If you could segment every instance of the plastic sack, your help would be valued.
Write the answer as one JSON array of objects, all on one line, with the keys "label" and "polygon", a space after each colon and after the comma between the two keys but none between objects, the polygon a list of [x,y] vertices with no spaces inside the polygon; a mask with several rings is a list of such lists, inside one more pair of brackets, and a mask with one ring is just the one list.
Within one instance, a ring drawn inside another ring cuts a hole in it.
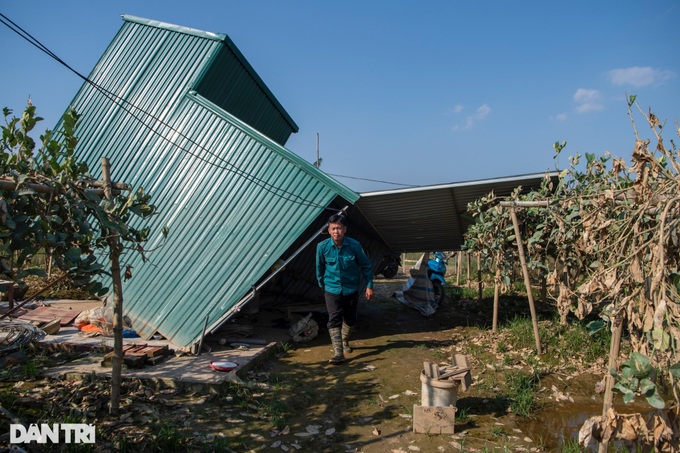
[{"label": "plastic sack", "polygon": [[313,313],[309,313],[308,315],[300,320],[293,324],[289,330],[289,334],[294,342],[303,342],[310,341],[318,335],[318,331],[319,327],[315,320],[311,319]]},{"label": "plastic sack", "polygon": [[393,295],[396,299],[404,304],[417,310],[424,316],[429,316],[435,313],[438,305],[434,297],[434,290],[431,282],[427,274],[427,264],[429,257],[429,253],[424,253],[414,267],[410,271],[410,276],[401,291],[397,291]]}]

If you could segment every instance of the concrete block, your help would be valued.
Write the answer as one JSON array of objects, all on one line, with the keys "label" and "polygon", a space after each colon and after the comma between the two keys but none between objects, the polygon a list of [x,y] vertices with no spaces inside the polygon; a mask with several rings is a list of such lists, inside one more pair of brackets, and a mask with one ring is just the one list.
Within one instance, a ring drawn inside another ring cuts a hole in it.
[{"label": "concrete block", "polygon": [[424,406],[414,405],[413,414],[413,431],[416,433],[439,434],[454,434],[456,407],[446,406]]}]

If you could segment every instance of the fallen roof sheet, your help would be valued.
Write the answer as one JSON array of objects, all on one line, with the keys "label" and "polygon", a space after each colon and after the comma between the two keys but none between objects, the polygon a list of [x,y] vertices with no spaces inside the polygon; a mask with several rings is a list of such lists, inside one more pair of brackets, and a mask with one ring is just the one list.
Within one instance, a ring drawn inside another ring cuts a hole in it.
[{"label": "fallen roof sheet", "polygon": [[441,250],[458,251],[464,242],[464,233],[472,221],[466,214],[468,203],[487,195],[492,191],[498,196],[507,196],[519,186],[525,191],[538,188],[546,176],[556,181],[558,175],[557,171],[543,174],[533,174],[402,189],[362,193],[356,206],[378,232],[385,243],[395,252],[415,252]]}]

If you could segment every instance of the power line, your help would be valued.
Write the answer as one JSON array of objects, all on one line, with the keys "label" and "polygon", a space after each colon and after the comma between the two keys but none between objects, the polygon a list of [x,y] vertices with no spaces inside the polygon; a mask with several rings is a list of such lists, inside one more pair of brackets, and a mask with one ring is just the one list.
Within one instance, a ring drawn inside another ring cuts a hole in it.
[{"label": "power line", "polygon": [[326,173],[330,176],[349,179],[358,180],[388,184],[406,187],[419,187],[418,185],[399,183],[379,180],[364,178],[356,177]]},{"label": "power line", "polygon": [[[37,39],[6,16],[0,12],[0,22],[31,44],[61,64],[87,83],[112,102],[121,108],[151,132],[174,147],[209,165],[234,173],[257,185],[266,191],[287,201],[331,211],[338,211],[309,201],[294,193],[274,185],[237,167],[222,157],[214,153],[185,134],[168,124],[163,120],[150,113],[103,87],[80,73],[58,57]],[[224,163],[226,165],[219,165],[175,143],[146,122],[136,114],[131,111],[126,105],[166,127],[185,140],[204,151],[211,156]]]}]

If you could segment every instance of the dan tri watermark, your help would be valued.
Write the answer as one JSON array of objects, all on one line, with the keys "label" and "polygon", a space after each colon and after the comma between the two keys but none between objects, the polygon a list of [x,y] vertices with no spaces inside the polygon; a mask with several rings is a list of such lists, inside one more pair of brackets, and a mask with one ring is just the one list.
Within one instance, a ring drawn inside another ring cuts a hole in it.
[{"label": "dan tri watermark", "polygon": [[54,423],[56,424],[31,424],[28,428],[21,424],[10,424],[10,443],[14,444],[35,442],[39,444],[54,443],[54,444],[65,443],[87,443],[91,444],[95,443],[95,426],[91,424],[64,423],[62,424]]}]

